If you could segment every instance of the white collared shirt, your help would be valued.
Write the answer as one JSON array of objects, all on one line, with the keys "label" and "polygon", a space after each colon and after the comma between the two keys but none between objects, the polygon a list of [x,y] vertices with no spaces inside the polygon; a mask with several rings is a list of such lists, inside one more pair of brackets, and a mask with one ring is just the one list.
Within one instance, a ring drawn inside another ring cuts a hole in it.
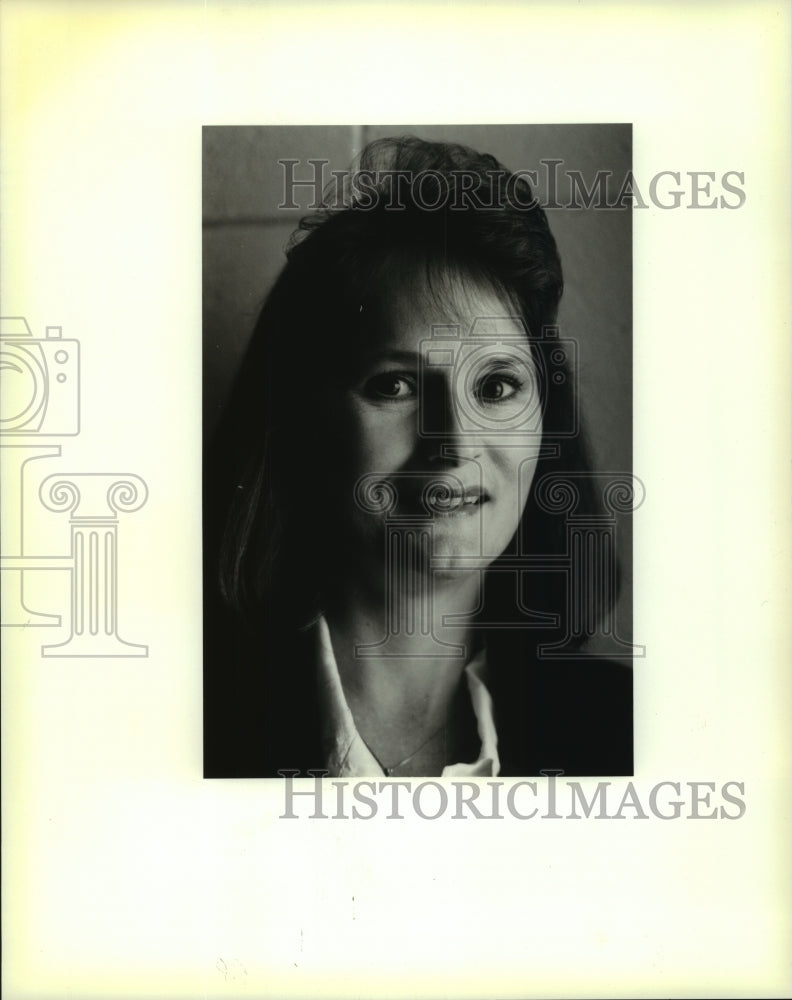
[{"label": "white collared shirt", "polygon": [[[319,698],[323,720],[323,744],[325,752],[325,766],[332,777],[362,777],[385,776],[385,772],[359,734],[344,693],[327,623],[322,616],[316,624],[318,643]],[[492,699],[483,679],[486,663],[485,651],[483,649],[467,663],[465,673],[481,746],[477,760],[471,763],[458,763],[446,766],[442,772],[442,777],[493,777],[499,775],[500,765],[497,749],[497,735],[493,716]]]}]

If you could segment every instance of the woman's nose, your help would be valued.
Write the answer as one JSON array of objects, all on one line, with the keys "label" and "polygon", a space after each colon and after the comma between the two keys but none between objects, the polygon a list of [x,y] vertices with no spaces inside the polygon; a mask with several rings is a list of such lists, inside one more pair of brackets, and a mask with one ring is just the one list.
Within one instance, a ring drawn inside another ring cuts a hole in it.
[{"label": "woman's nose", "polygon": [[475,434],[464,419],[453,378],[439,378],[426,381],[422,388],[420,433],[423,439],[424,451],[429,461],[456,464],[476,458],[480,450],[480,445]]}]

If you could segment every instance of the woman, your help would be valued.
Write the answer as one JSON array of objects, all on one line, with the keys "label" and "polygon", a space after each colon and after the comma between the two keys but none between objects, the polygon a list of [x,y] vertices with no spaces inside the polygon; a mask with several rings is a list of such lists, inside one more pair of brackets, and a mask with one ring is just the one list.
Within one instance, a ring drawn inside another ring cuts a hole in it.
[{"label": "woman", "polygon": [[[459,146],[406,139],[373,142],[361,155],[358,171],[333,206],[302,222],[283,270],[264,305],[216,444],[216,495],[208,513],[207,550],[220,560],[223,622],[208,635],[205,695],[207,775],[277,775],[279,771],[325,770],[333,776],[534,774],[546,768],[577,774],[624,774],[633,771],[630,671],[603,660],[569,658],[565,521],[539,489],[552,476],[574,477],[578,516],[596,513],[581,436],[570,432],[570,415],[577,412],[568,363],[553,326],[562,289],[561,263],[547,221],[525,180],[510,174],[493,158]],[[542,651],[562,644],[567,658],[543,659]]]}]

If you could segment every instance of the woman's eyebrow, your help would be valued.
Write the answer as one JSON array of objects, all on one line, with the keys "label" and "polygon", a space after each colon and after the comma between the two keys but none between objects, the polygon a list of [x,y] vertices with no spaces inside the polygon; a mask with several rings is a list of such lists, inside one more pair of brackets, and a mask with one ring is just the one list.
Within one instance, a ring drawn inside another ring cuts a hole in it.
[{"label": "woman's eyebrow", "polygon": [[391,350],[386,350],[379,351],[372,351],[367,360],[371,363],[377,363],[385,361],[393,361],[405,364],[409,364],[418,367],[421,356],[418,352],[409,351],[397,349]]}]

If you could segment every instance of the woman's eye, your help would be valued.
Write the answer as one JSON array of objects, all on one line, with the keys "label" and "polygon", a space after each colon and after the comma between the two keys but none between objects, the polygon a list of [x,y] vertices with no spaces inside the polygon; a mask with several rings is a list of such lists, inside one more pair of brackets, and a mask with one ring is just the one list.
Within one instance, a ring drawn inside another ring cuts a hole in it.
[{"label": "woman's eye", "polygon": [[481,402],[488,403],[496,403],[506,400],[515,394],[520,388],[518,381],[508,376],[493,374],[482,379],[477,387],[476,394]]},{"label": "woman's eye", "polygon": [[414,381],[406,375],[383,373],[368,380],[366,384],[367,394],[376,399],[395,400],[405,399],[414,395]]}]

